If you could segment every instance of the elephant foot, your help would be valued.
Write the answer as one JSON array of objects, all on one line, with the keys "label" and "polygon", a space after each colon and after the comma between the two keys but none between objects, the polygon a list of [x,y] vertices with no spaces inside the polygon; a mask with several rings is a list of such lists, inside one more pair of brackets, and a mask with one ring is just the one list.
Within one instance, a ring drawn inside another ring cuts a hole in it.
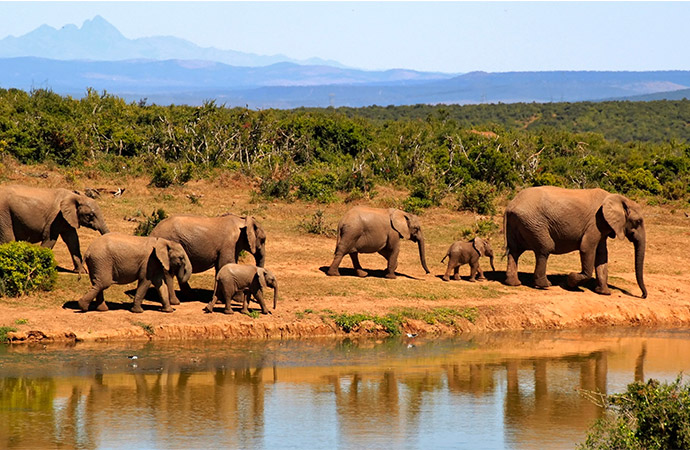
[{"label": "elephant foot", "polygon": [[171,307],[173,306],[170,306],[166,308],[162,308],[161,311],[165,313],[170,313],[174,312],[174,308]]},{"label": "elephant foot", "polygon": [[473,283],[476,282],[476,279],[472,278],[471,277],[468,281]]},{"label": "elephant foot", "polygon": [[207,313],[213,313],[213,307],[209,305],[206,305],[203,309],[204,312]]},{"label": "elephant foot", "polygon": [[594,290],[597,293],[601,295],[611,295],[611,292],[608,286],[601,286],[597,285]]},{"label": "elephant foot", "polygon": [[448,275],[444,275],[442,278],[442,280],[447,282],[450,281],[450,277]]},{"label": "elephant foot", "polygon": [[[225,313],[223,314],[229,315],[234,314],[234,310],[233,312],[232,308],[225,308],[223,312]],[[248,312],[247,313],[248,315]]]},{"label": "elephant foot", "polygon": [[396,279],[397,277],[395,273],[394,273],[388,272],[390,273],[386,273],[385,278],[390,279]]},{"label": "elephant foot", "polygon": [[86,303],[79,301],[78,304],[81,311],[82,312],[87,312],[89,308],[89,303],[91,302],[86,302]]},{"label": "elephant foot", "polygon": [[327,276],[339,276],[339,270],[337,269],[329,269],[326,273]]},{"label": "elephant foot", "polygon": [[509,277],[505,280],[505,284],[509,286],[519,286],[522,284],[517,277],[511,278],[513,277]]},{"label": "elephant foot", "polygon": [[573,272],[568,275],[567,282],[567,284],[568,288],[572,289],[576,288],[579,284],[588,279],[589,277],[578,272]]},{"label": "elephant foot", "polygon": [[144,312],[141,306],[138,306],[136,305],[132,307],[130,311],[133,313],[138,313],[136,314],[142,313]]},{"label": "elephant foot", "polygon": [[170,300],[170,304],[173,305],[180,305],[180,300],[175,296]]},{"label": "elephant foot", "polygon": [[363,278],[368,276],[368,273],[365,271],[361,269],[356,269],[355,271],[357,276]]},{"label": "elephant foot", "polygon": [[535,279],[535,287],[538,289],[547,289],[552,286],[551,282],[545,277],[541,278]]},{"label": "elephant foot", "polygon": [[109,309],[105,302],[103,302],[97,306],[96,310],[102,312],[108,311]]},{"label": "elephant foot", "polygon": [[480,277],[476,279],[478,280],[477,281],[483,282],[488,280],[487,279],[486,277],[485,277]]},{"label": "elephant foot", "polygon": [[242,314],[249,315],[249,310],[246,308],[244,308],[240,311]]}]

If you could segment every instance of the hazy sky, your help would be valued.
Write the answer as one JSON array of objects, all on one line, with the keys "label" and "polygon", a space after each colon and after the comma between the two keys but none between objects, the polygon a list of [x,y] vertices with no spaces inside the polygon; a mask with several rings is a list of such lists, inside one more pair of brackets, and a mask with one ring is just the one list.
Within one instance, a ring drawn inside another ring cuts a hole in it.
[{"label": "hazy sky", "polygon": [[200,45],[267,55],[280,53],[298,59],[317,57],[336,60],[348,66],[367,69],[404,68],[455,73],[474,71],[583,70],[690,70],[689,30],[690,26],[690,2],[375,2],[87,2],[0,2],[0,39],[9,35],[20,36],[44,24],[59,28],[66,24],[81,24],[99,13],[129,38],[159,35],[178,36]]}]

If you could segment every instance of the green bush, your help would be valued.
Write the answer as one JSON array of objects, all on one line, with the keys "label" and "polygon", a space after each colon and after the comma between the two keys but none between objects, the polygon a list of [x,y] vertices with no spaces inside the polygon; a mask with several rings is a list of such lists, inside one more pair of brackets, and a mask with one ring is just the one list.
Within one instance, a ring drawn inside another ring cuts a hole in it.
[{"label": "green bush", "polygon": [[578,447],[582,449],[599,449],[603,450],[624,449],[656,450],[667,449],[690,449],[690,385],[683,382],[680,375],[673,383],[662,383],[651,378],[647,383],[635,382],[628,385],[626,391],[621,394],[601,395],[602,403],[608,414],[594,424],[590,430],[585,442]]},{"label": "green bush", "polygon": [[312,201],[316,201],[320,203],[331,203],[337,200],[336,194],[337,178],[332,172],[311,172],[299,177],[297,183],[297,197],[302,200]]},{"label": "green bush", "polygon": [[259,186],[259,193],[262,197],[267,198],[288,199],[291,192],[291,184],[289,179],[281,179],[275,180],[271,178],[264,178]]},{"label": "green bush", "polygon": [[159,161],[154,167],[150,185],[161,188],[165,188],[175,184],[182,185],[192,179],[194,166],[191,164],[186,164],[180,167],[176,167],[165,162]]},{"label": "green bush", "polygon": [[146,217],[144,221],[139,223],[134,231],[134,235],[139,236],[149,236],[155,226],[161,221],[168,217],[167,213],[161,208],[152,212],[150,216]]},{"label": "green bush", "polygon": [[18,296],[38,290],[48,291],[54,287],[57,279],[56,264],[52,250],[25,242],[12,242],[0,245],[0,296]]},{"label": "green bush", "polygon": [[310,234],[313,234],[331,237],[336,237],[336,230],[326,224],[324,217],[324,211],[318,208],[311,218],[312,219],[303,221],[297,226],[301,229]]},{"label": "green bush", "polygon": [[458,195],[458,210],[467,210],[484,215],[492,215],[496,213],[496,209],[494,203],[496,196],[496,188],[490,184],[482,181],[474,181],[465,185]]}]

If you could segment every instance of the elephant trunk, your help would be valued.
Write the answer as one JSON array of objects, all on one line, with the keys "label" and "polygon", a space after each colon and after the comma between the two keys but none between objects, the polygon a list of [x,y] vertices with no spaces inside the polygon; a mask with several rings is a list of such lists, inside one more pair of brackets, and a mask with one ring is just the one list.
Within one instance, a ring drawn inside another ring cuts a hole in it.
[{"label": "elephant trunk", "polygon": [[635,255],[635,270],[637,283],[642,292],[642,298],[647,298],[647,291],[645,286],[643,277],[646,242],[646,234],[644,228],[640,228],[636,233],[635,238],[631,239],[634,245]]},{"label": "elephant trunk", "polygon": [[420,259],[421,264],[427,274],[431,272],[428,268],[426,263],[425,252],[424,237],[420,236],[417,242],[418,244],[419,253]]},{"label": "elephant trunk", "polygon": [[98,230],[101,235],[103,235],[109,233],[109,230],[106,224],[104,222],[99,228]]},{"label": "elephant trunk", "polygon": [[187,283],[191,277],[193,269],[190,260],[187,258],[185,258],[185,262],[183,266],[182,265],[178,271],[177,278],[180,283]]},{"label": "elephant trunk", "polygon": [[262,246],[261,248],[257,248],[256,253],[255,251],[254,256],[255,262],[257,267],[261,267],[261,268],[265,267],[265,250]]},{"label": "elephant trunk", "polygon": [[490,265],[492,269],[493,272],[496,272],[496,270],[494,266],[494,255],[492,254],[489,256],[490,260]]},{"label": "elephant trunk", "polygon": [[273,309],[276,309],[278,298],[278,288],[277,283],[273,285],[274,293],[274,298],[273,305]]}]

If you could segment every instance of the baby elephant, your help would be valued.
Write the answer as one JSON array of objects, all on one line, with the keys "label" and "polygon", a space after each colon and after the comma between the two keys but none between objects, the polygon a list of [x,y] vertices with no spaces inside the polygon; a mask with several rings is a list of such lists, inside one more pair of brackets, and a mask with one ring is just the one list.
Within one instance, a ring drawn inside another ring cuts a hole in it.
[{"label": "baby elephant", "polygon": [[132,236],[119,233],[109,233],[96,238],[88,249],[85,256],[92,287],[78,302],[81,310],[86,312],[92,300],[96,299],[96,310],[105,312],[108,308],[104,301],[103,291],[113,284],[125,284],[138,281],[132,312],[137,313],[143,312],[141,303],[151,283],[157,288],[161,299],[163,312],[173,312],[172,304],[180,304],[174,301],[173,290],[173,277],[177,277],[181,280],[188,280],[192,272],[191,262],[181,245],[166,239],[151,237]]},{"label": "baby elephant", "polygon": [[278,297],[278,287],[276,278],[271,271],[253,265],[237,264],[231,263],[223,266],[219,271],[216,277],[216,283],[212,299],[204,308],[205,312],[212,313],[215,304],[221,296],[225,302],[225,308],[224,313],[228,314],[232,314],[231,302],[233,298],[242,295],[243,299],[242,313],[248,314],[248,303],[252,294],[260,306],[263,314],[270,314],[270,312],[266,307],[263,297],[263,289],[267,286],[274,289],[274,296],[273,309],[275,309]]},{"label": "baby elephant", "polygon": [[454,242],[449,248],[446,255],[441,261],[442,262],[449,257],[447,269],[443,277],[443,281],[449,281],[451,272],[454,271],[454,280],[460,279],[459,274],[459,267],[464,264],[469,264],[471,269],[470,277],[469,281],[474,282],[478,272],[480,281],[486,279],[479,265],[479,258],[487,255],[490,259],[490,264],[493,271],[495,271],[493,262],[494,258],[494,253],[488,241],[476,236],[475,238],[467,242],[461,241]]}]

